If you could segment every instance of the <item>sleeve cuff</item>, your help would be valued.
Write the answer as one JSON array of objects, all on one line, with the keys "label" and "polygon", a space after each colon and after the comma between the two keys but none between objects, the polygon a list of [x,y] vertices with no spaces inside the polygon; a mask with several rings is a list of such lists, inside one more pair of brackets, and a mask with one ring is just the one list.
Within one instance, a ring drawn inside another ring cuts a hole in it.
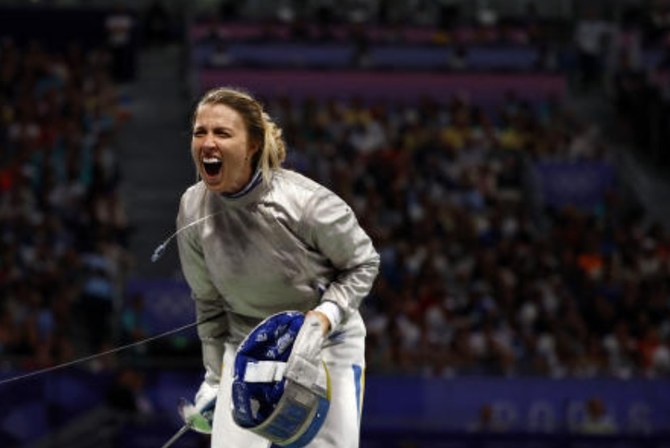
[{"label": "sleeve cuff", "polygon": [[319,304],[315,309],[315,311],[318,311],[326,315],[326,316],[330,322],[330,334],[338,326],[342,318],[342,313],[338,305],[333,302],[329,301],[324,301]]}]

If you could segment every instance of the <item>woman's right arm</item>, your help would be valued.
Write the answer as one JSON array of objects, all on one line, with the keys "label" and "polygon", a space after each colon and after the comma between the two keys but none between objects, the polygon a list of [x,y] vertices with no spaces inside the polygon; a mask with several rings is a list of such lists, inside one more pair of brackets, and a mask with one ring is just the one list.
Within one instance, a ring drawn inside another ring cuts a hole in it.
[{"label": "woman's right arm", "polygon": [[[211,386],[217,386],[220,380],[225,338],[228,333],[227,320],[225,314],[225,302],[209,277],[202,248],[198,234],[199,226],[195,225],[180,233],[177,237],[181,267],[185,278],[191,290],[191,294],[195,304],[197,322],[202,322],[197,326],[198,335],[202,344],[203,363],[206,370],[205,381]],[[188,210],[187,195],[182,196],[177,223],[177,229],[182,228],[195,220],[195,215]]]}]

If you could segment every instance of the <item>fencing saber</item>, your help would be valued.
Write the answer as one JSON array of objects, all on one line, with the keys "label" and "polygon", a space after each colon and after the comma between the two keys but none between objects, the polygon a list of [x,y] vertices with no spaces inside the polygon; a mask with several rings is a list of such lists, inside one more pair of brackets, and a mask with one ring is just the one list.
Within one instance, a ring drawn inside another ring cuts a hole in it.
[{"label": "fencing saber", "polygon": [[[190,430],[194,430],[195,432],[211,434],[211,425],[217,398],[215,397],[209,401],[195,414],[188,414],[191,412],[187,408],[195,409],[184,398],[180,399],[178,407],[179,413],[185,423],[161,448],[165,448],[172,445],[184,434]],[[204,425],[207,425],[207,430],[205,431]]]},{"label": "fencing saber", "polygon": [[171,446],[180,438],[187,432],[190,430],[190,426],[187,424],[185,424],[160,448],[167,448]]}]

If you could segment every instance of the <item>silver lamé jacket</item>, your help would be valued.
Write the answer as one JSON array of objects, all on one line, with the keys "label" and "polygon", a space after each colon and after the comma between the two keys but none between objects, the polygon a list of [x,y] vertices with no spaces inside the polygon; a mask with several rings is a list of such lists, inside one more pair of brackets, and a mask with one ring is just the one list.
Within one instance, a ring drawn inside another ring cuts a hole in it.
[{"label": "silver lam\u00e9 jacket", "polygon": [[190,187],[182,196],[177,220],[178,234],[179,254],[183,272],[192,292],[199,322],[225,310],[221,317],[198,326],[198,333],[203,345],[203,358],[206,369],[205,380],[212,383],[219,381],[224,342],[237,344],[261,321],[270,315],[287,310],[308,311],[323,301],[331,301],[338,305],[342,316],[338,331],[364,338],[365,330],[358,308],[363,298],[367,295],[378,272],[379,256],[367,234],[363,231],[350,207],[334,193],[304,176],[288,169],[275,170],[270,184],[261,182],[259,172],[241,194],[230,196],[209,192],[202,181]]}]

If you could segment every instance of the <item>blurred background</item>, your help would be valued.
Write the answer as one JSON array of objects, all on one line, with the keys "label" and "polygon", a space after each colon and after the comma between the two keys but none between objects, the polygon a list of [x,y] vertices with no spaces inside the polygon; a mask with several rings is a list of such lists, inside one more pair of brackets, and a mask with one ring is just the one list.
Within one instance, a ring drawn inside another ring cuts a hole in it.
[{"label": "blurred background", "polygon": [[[0,3],[0,447],[160,447],[181,425],[175,406],[180,397],[192,398],[202,378],[200,346],[193,328],[152,339],[194,321],[193,304],[181,274],[174,244],[156,264],[149,260],[155,248],[173,233],[180,194],[196,180],[189,153],[190,120],[195,102],[206,89],[224,84],[244,87],[260,98],[283,129],[289,150],[287,165],[332,188],[352,206],[382,256],[381,274],[361,309],[368,325],[366,388],[361,447],[670,447],[670,121],[670,2],[666,0],[368,0],[196,1],[19,0]],[[174,447],[208,447],[208,438],[191,432]],[[86,361],[34,374],[84,357]]]}]

